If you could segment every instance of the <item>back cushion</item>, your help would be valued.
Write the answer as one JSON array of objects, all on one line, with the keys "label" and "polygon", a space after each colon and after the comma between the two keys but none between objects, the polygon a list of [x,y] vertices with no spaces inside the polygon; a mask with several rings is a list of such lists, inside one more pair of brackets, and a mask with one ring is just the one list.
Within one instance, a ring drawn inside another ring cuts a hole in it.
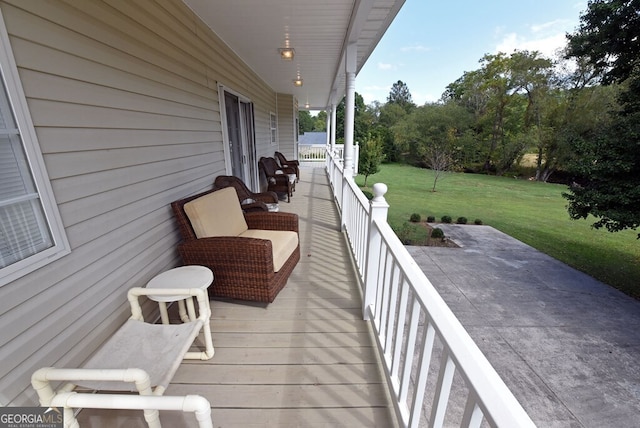
[{"label": "back cushion", "polygon": [[184,210],[191,223],[195,233],[198,238],[221,236],[237,236],[244,232],[248,229],[235,189],[231,186],[208,194],[189,202],[184,205]]}]

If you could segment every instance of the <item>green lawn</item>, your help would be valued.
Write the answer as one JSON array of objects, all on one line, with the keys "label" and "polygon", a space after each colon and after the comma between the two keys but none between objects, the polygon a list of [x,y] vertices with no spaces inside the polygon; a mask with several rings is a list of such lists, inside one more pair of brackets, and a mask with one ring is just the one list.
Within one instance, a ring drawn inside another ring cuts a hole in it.
[{"label": "green lawn", "polygon": [[[534,182],[510,178],[472,174],[450,173],[438,182],[436,193],[431,192],[433,177],[432,171],[399,164],[383,164],[379,173],[368,178],[368,185],[379,182],[385,183],[388,187],[386,198],[389,205],[389,222],[395,230],[400,230],[412,213],[419,213],[424,221],[429,214],[435,216],[438,221],[444,215],[452,216],[454,223],[458,217],[465,216],[471,225],[476,219],[536,248],[541,251],[635,297],[640,298],[640,242],[637,238],[638,231],[625,231],[614,233],[591,228],[592,220],[570,220],[566,210],[567,202],[561,195],[567,186]],[[358,176],[356,180],[359,185],[363,186],[364,176]]]}]

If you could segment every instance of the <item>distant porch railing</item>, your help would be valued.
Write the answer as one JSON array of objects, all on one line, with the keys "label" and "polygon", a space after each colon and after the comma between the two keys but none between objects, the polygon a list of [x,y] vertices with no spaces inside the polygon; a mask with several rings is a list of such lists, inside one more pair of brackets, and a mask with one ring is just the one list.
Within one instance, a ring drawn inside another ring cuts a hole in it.
[{"label": "distant porch railing", "polygon": [[[327,149],[327,145],[321,144],[298,144],[298,160],[302,162],[321,163],[326,162],[328,150]],[[336,158],[341,163],[344,158],[344,144],[336,144],[334,148],[334,154]],[[360,146],[356,144],[354,147],[354,175],[357,175],[358,171],[359,150]]]},{"label": "distant porch railing", "polygon": [[369,202],[351,177],[344,177],[341,160],[334,152],[326,155],[327,172],[342,218],[343,227],[349,242],[363,287],[363,316],[371,322],[399,423],[403,427],[436,427],[456,425],[463,427],[479,427],[487,424],[493,427],[535,427],[533,422],[399,240],[387,222],[386,186],[382,184],[373,185],[374,198]]}]

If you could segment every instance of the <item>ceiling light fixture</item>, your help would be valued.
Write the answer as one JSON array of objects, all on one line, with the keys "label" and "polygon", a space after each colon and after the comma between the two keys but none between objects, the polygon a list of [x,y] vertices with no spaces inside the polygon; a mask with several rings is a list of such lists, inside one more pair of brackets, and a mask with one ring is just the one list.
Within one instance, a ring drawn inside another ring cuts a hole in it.
[{"label": "ceiling light fixture", "polygon": [[295,50],[292,48],[280,48],[279,51],[281,58],[281,59],[290,61],[291,59],[292,61],[295,55]]},{"label": "ceiling light fixture", "polygon": [[293,82],[294,86],[298,87],[302,87],[303,85],[303,79],[299,77],[297,79],[293,80]]}]

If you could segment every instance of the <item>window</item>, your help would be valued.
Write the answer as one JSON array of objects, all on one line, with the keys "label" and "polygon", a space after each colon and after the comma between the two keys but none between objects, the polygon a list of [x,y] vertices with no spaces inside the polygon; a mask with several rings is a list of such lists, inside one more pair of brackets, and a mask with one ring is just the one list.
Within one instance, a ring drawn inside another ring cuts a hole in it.
[{"label": "window", "polygon": [[271,144],[276,146],[277,142],[277,118],[275,114],[274,113],[270,113],[270,120],[271,140]]},{"label": "window", "polygon": [[25,97],[20,84],[17,68],[13,58],[3,17],[0,12],[0,116],[0,286],[28,273],[68,253],[69,248],[46,173],[33,126],[30,119]]}]

